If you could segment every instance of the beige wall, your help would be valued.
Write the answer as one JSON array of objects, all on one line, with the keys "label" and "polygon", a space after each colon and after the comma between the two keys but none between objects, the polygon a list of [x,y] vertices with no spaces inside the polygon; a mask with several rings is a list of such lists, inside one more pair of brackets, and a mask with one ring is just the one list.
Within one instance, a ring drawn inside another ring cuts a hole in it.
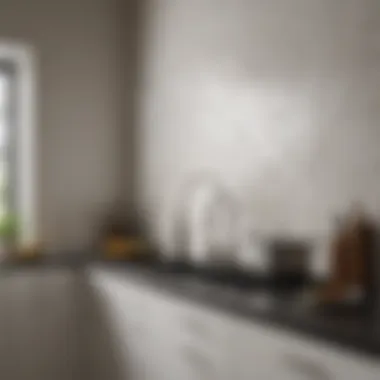
[{"label": "beige wall", "polygon": [[[39,212],[41,235],[51,249],[78,246],[87,242],[95,216],[105,208],[108,203],[121,196],[121,175],[122,161],[127,159],[121,154],[128,142],[122,146],[120,136],[125,125],[128,109],[122,98],[125,94],[124,54],[129,50],[123,40],[120,21],[125,10],[121,9],[115,0],[0,0],[0,39],[16,40],[34,46],[37,55],[39,96],[38,124]],[[127,192],[127,185],[122,190]]]},{"label": "beige wall", "polygon": [[153,0],[147,5],[144,48],[145,72],[142,90],[141,123],[138,134],[139,148],[137,192],[141,209],[148,215],[154,232],[163,242],[161,211],[169,209],[182,182],[194,173],[204,170],[215,171],[238,196],[251,220],[252,228],[270,233],[283,232],[318,236],[326,233],[332,216],[356,199],[364,200],[375,214],[380,214],[380,152],[378,148],[380,140],[380,98],[379,51],[380,23],[379,8],[375,1],[367,0]]}]

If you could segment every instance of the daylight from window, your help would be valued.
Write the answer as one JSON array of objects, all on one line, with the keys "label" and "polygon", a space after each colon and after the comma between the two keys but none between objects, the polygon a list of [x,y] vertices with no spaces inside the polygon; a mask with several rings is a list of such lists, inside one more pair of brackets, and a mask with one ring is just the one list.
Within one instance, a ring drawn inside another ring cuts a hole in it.
[{"label": "daylight from window", "polygon": [[0,218],[3,217],[6,211],[6,200],[5,191],[7,178],[6,177],[6,161],[7,127],[7,81],[5,77],[0,72]]}]

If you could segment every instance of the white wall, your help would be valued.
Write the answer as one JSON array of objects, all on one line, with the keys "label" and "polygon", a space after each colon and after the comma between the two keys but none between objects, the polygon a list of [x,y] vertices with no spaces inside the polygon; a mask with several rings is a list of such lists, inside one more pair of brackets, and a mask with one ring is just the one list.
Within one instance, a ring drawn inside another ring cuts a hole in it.
[{"label": "white wall", "polygon": [[376,0],[153,0],[148,2],[143,56],[146,62],[142,96],[137,192],[141,209],[149,215],[153,231],[162,243],[164,239],[160,214],[170,206],[181,184],[190,175],[204,169],[214,171],[236,192],[250,217],[252,226],[261,231],[273,233],[284,232],[310,236],[324,235],[329,230],[331,217],[357,199],[363,200],[376,215],[380,215],[380,149],[380,102],[380,12]]},{"label": "white wall", "polygon": [[121,27],[120,21],[122,13],[117,0],[0,0],[0,39],[13,40],[32,45],[37,55],[39,96],[38,123],[38,155],[39,221],[42,241],[51,249],[79,246],[87,242],[97,215],[112,201],[120,196],[121,145],[120,136],[124,121],[123,114],[127,106],[122,101],[124,75]]}]

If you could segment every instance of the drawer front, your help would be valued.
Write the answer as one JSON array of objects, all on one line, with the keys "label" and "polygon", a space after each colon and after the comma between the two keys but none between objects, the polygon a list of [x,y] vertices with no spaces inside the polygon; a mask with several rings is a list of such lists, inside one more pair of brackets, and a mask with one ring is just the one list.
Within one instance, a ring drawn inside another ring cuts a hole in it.
[{"label": "drawer front", "polygon": [[380,365],[366,358],[336,350],[329,347],[301,339],[292,339],[288,344],[283,346],[281,351],[277,355],[277,360],[289,379],[330,380],[362,379],[363,380],[374,380],[380,378]]},{"label": "drawer front", "polygon": [[221,355],[215,352],[211,352],[194,345],[184,345],[178,350],[177,357],[178,357],[177,364],[180,374],[181,372],[186,380],[221,380],[224,374],[223,359]]},{"label": "drawer front", "polygon": [[233,323],[230,319],[194,304],[182,300],[174,297],[167,296],[163,294],[150,292],[147,301],[150,305],[152,313],[150,322],[154,327],[155,330],[165,332],[171,331],[179,342],[185,342],[194,341],[201,342],[212,347],[219,348],[225,344],[228,340],[232,329]]},{"label": "drawer front", "polygon": [[157,338],[173,339],[173,343],[187,342],[190,340],[201,341],[212,346],[219,347],[225,343],[231,326],[231,321],[206,309],[155,290],[136,283],[132,280],[113,273],[98,271],[91,272],[92,282],[112,309],[117,309],[120,314],[124,312],[126,320],[135,326],[144,324],[146,329],[150,329],[152,333],[157,334]]},{"label": "drawer front", "polygon": [[149,318],[145,321],[147,333],[150,337],[153,346],[157,347],[161,363],[157,367],[157,372],[161,371],[158,377],[167,380],[176,379],[193,380],[211,379],[221,380],[226,372],[225,366],[229,335],[232,330],[233,323],[229,320],[197,306],[149,289],[143,290],[145,302],[149,304],[151,312]]},{"label": "drawer front", "polygon": [[234,348],[229,366],[232,376],[242,380],[251,379],[255,376],[260,376],[268,379],[301,380],[342,380],[353,379],[374,380],[380,378],[380,365],[372,360],[340,350],[324,344],[288,333],[251,324],[236,324],[235,340],[232,345]]}]

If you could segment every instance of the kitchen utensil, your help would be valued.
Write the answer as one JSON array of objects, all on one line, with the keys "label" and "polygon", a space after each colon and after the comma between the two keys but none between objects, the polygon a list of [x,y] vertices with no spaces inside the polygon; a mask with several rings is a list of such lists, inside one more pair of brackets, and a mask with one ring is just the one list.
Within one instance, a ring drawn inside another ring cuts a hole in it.
[{"label": "kitchen utensil", "polygon": [[225,264],[233,262],[237,243],[239,220],[237,203],[235,199],[222,183],[215,176],[210,174],[201,173],[184,184],[181,190],[176,214],[174,220],[172,234],[175,239],[176,259],[192,262],[194,265]]}]

